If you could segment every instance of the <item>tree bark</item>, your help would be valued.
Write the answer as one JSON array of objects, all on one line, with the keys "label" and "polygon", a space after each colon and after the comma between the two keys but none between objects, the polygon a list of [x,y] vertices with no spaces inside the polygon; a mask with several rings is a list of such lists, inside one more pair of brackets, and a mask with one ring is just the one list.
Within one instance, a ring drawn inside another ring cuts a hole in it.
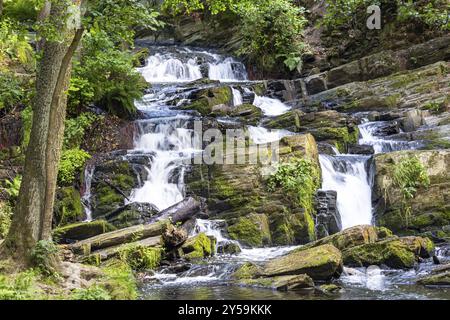
[{"label": "tree bark", "polygon": [[[9,233],[0,249],[0,256],[12,256],[14,261],[19,265],[28,266],[31,252],[38,241],[51,239],[51,228],[59,160],[62,146],[67,99],[67,91],[70,78],[71,64],[72,57],[81,39],[83,33],[83,29],[77,29],[69,21],[74,13],[68,11],[68,6],[62,2],[53,2],[49,16],[51,22],[59,32],[57,36],[62,38],[45,40],[42,47],[43,53],[36,79],[36,95],[33,102],[33,123],[30,136],[30,141],[26,153],[23,177],[18,199]],[[72,0],[73,4],[79,9],[75,14],[81,14],[81,0]]]},{"label": "tree bark", "polygon": [[3,0],[0,0],[0,18],[2,16],[3,12]]}]

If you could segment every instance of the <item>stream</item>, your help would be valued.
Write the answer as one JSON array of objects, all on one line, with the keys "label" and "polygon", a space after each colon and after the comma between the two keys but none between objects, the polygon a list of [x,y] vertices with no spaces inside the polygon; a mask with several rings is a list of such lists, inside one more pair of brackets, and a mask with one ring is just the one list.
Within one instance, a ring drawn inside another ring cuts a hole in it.
[{"label": "stream", "polygon": [[[194,91],[207,86],[228,85],[232,88],[234,107],[241,105],[251,92],[251,86],[244,65],[233,58],[214,53],[208,50],[172,46],[168,47],[151,47],[153,55],[148,58],[147,65],[138,70],[152,86],[141,101],[136,101],[137,108],[144,114],[144,118],[137,121],[139,132],[135,138],[134,150],[129,150],[128,155],[139,155],[149,157],[151,165],[146,168],[148,175],[141,187],[132,191],[130,202],[152,203],[159,210],[163,210],[181,201],[185,197],[184,161],[202,153],[202,148],[194,143],[192,124],[199,116],[193,112],[174,109],[189,103],[189,95]],[[206,261],[192,264],[188,270],[177,270],[172,266],[162,268],[153,274],[145,277],[141,289],[142,299],[342,299],[439,299],[450,297],[450,289],[435,290],[414,284],[415,278],[432,267],[431,261],[419,265],[416,269],[405,271],[382,269],[375,267],[353,269],[345,268],[343,275],[334,282],[344,288],[338,293],[330,295],[313,290],[282,292],[259,288],[242,287],[231,284],[230,276],[237,266],[245,262],[261,263],[275,257],[283,255],[297,247],[251,248],[242,248],[238,255],[217,254]],[[334,155],[320,154],[320,162],[322,173],[322,190],[337,190],[337,204],[341,217],[343,228],[372,223],[372,190],[374,174],[371,155],[341,154],[336,149]],[[418,148],[420,143],[389,140],[378,134],[385,122],[370,122],[361,115],[360,134],[360,144],[373,146],[375,153],[379,153]],[[223,221],[198,219],[191,235],[203,232],[217,239],[217,250],[230,243],[240,246],[237,242],[228,239],[223,231]],[[279,116],[292,108],[276,98],[254,95],[253,104],[261,109],[265,117]],[[265,143],[278,140],[294,133],[284,130],[269,130],[260,126],[247,126],[248,133],[255,143]],[[219,82],[201,83],[194,87],[190,83],[206,77]],[[85,206],[86,211],[89,219],[89,208]],[[441,255],[441,261],[449,258]]]}]

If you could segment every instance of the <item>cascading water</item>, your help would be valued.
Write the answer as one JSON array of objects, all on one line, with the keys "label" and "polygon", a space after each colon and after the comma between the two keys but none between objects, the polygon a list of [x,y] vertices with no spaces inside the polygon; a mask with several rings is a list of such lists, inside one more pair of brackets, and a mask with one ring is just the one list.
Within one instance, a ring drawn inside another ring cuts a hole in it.
[{"label": "cascading water", "polygon": [[411,142],[407,141],[402,141],[387,139],[381,136],[377,135],[377,131],[378,131],[380,127],[386,124],[386,122],[379,121],[377,122],[365,122],[359,126],[359,130],[361,137],[359,141],[359,145],[368,145],[373,146],[375,154],[382,153],[404,150],[415,149],[421,145],[415,141]]},{"label": "cascading water", "polygon": [[372,220],[371,189],[371,178],[368,173],[369,161],[370,157],[366,156],[344,155],[335,156],[321,155],[319,156],[322,172],[322,189],[327,190],[335,190],[337,193],[337,204],[341,217],[343,229],[358,225],[367,224],[371,224]]},{"label": "cascading water", "polygon": [[286,136],[288,136],[294,134],[286,130],[270,130],[263,127],[259,127],[249,126],[247,128],[249,135],[252,141],[256,144],[261,144],[268,143],[279,140]]},{"label": "cascading water", "polygon": [[91,165],[87,165],[85,169],[84,176],[84,186],[83,195],[81,200],[84,210],[86,217],[85,221],[88,222],[92,221],[92,217],[91,204],[90,202],[91,198],[91,189],[92,179],[94,174],[95,168],[95,166]]},{"label": "cascading water", "polygon": [[218,55],[214,55],[215,61],[214,63],[209,63],[209,68],[208,77],[212,80],[219,80],[224,82],[228,82],[243,81],[247,80],[247,73],[242,63],[236,61],[232,58],[229,57],[222,61]]},{"label": "cascading water", "polygon": [[286,105],[282,102],[280,100],[267,97],[262,97],[255,94],[255,98],[253,104],[261,109],[266,116],[277,116],[285,113],[291,109],[290,107]]},{"label": "cascading water", "polygon": [[241,93],[238,89],[236,89],[233,87],[231,87],[232,92],[233,96],[233,106],[235,107],[243,104],[243,97]]}]

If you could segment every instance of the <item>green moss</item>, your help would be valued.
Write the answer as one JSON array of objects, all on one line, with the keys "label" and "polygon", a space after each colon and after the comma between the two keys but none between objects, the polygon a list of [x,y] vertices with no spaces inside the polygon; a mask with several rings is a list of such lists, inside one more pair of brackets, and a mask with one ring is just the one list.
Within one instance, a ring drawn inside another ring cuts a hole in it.
[{"label": "green moss", "polygon": [[189,260],[193,260],[202,259],[213,255],[215,250],[215,242],[210,239],[205,233],[201,233],[196,236],[188,239],[181,248],[182,255],[185,259]]},{"label": "green moss", "polygon": [[201,91],[197,94],[197,98],[189,105],[181,107],[185,110],[195,110],[204,116],[209,115],[212,111],[212,107],[218,105],[224,104],[225,105],[229,105],[232,100],[232,92],[230,86],[225,86],[221,87],[217,87],[206,89]]},{"label": "green moss", "polygon": [[412,217],[412,219],[410,225],[415,228],[422,229],[428,227],[437,226],[435,227],[444,226],[450,224],[450,211],[446,211],[444,212],[440,212],[426,213]]},{"label": "green moss", "polygon": [[120,260],[109,260],[106,265],[102,267],[105,277],[102,286],[106,289],[113,300],[133,300],[137,298],[137,287],[136,280],[133,274],[131,267],[127,264]]},{"label": "green moss", "polygon": [[64,187],[59,189],[56,196],[54,210],[54,215],[55,221],[58,226],[62,226],[71,223],[82,220],[84,216],[84,212],[79,191],[72,187]]},{"label": "green moss", "polygon": [[232,277],[237,280],[248,279],[254,278],[259,272],[259,268],[255,265],[253,263],[247,262],[242,265],[234,272]]},{"label": "green moss", "polygon": [[71,297],[70,295],[71,300],[111,300],[111,297],[108,291],[100,286],[94,285],[88,288],[82,289],[75,289],[71,295]]},{"label": "green moss", "polygon": [[151,270],[157,268],[160,264],[162,257],[163,249],[159,248],[147,247],[141,245],[131,244],[126,244],[121,247],[119,251],[119,256],[122,261],[126,263],[134,270]]},{"label": "green moss", "polygon": [[393,108],[398,107],[396,106],[400,103],[401,95],[399,94],[394,94],[385,98],[384,101],[385,103],[388,108]]},{"label": "green moss", "polygon": [[97,220],[90,222],[84,222],[68,225],[54,229],[53,232],[53,240],[60,242],[70,242],[76,240],[82,240],[104,233],[116,230],[116,228],[110,224],[103,220]]},{"label": "green moss", "polygon": [[250,214],[249,216],[243,217],[238,218],[236,222],[232,225],[228,227],[228,232],[231,239],[237,240],[246,245],[254,247],[260,247],[271,242],[268,221],[267,216],[258,214]]}]

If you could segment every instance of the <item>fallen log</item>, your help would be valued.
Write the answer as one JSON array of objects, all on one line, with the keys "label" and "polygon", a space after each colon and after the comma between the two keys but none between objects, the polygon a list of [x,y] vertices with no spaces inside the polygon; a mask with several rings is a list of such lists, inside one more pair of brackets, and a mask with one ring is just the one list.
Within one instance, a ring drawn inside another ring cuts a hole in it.
[{"label": "fallen log", "polygon": [[92,252],[97,250],[132,242],[152,237],[161,236],[170,224],[169,220],[163,220],[147,225],[139,225],[106,233],[80,241],[70,246],[70,248],[74,253],[79,254],[88,255]]},{"label": "fallen log", "polygon": [[195,215],[199,213],[201,209],[201,204],[195,198],[189,197],[176,204],[164,210],[157,214],[158,215],[153,216],[152,221],[159,221],[163,219],[169,219],[175,224],[179,222],[183,223],[187,221]]},{"label": "fallen log", "polygon": [[[99,262],[104,261],[117,256],[120,252],[120,251],[124,249],[124,243],[116,246],[110,247],[103,249],[97,250],[82,258],[83,261],[91,261],[93,260]],[[161,236],[155,236],[157,237],[152,237],[144,239],[139,241],[133,242],[126,244],[131,246],[154,247],[162,247],[163,244]]]}]

